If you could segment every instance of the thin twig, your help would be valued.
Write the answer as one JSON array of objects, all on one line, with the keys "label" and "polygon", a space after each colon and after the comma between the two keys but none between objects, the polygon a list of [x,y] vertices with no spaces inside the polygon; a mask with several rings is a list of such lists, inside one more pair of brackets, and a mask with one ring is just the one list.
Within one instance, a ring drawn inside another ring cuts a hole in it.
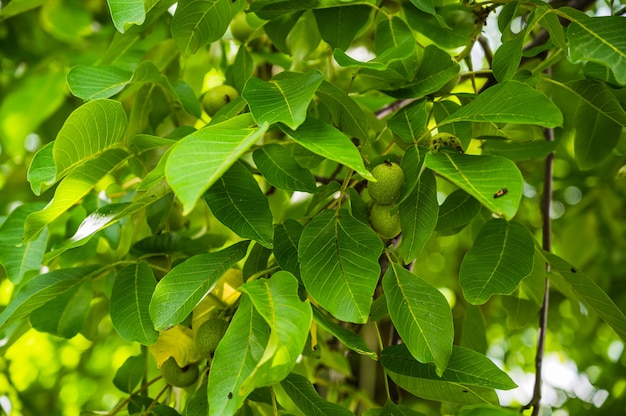
[{"label": "thin twig", "polygon": [[[531,416],[537,416],[541,408],[542,368],[548,317],[549,299],[549,280],[546,275],[545,284],[544,299],[540,310],[538,331],[537,348],[535,362],[535,381],[532,399],[524,408],[532,408]],[[551,219],[550,214],[552,202],[554,151],[546,157],[544,169],[544,188],[541,207],[543,217],[542,242],[542,246],[545,251],[551,251]],[[545,129],[544,134],[547,141],[554,141],[554,133],[552,129]],[[550,272],[550,265],[546,262],[546,274]]]}]

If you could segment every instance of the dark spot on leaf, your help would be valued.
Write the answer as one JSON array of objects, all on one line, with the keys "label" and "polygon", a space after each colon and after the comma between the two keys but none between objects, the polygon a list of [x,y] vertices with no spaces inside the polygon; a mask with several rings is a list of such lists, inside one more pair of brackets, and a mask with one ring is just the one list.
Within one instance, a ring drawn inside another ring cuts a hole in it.
[{"label": "dark spot on leaf", "polygon": [[227,398],[228,396],[229,401],[231,398],[232,400],[233,394],[232,392],[229,392]]},{"label": "dark spot on leaf", "polygon": [[463,392],[464,393],[468,393],[468,390],[464,389]]},{"label": "dark spot on leaf", "polygon": [[572,273],[576,273],[577,272],[575,268],[572,267],[571,270]]},{"label": "dark spot on leaf", "polygon": [[503,188],[499,190],[494,194],[494,199],[499,198],[507,194],[508,193],[508,189],[507,188]]}]

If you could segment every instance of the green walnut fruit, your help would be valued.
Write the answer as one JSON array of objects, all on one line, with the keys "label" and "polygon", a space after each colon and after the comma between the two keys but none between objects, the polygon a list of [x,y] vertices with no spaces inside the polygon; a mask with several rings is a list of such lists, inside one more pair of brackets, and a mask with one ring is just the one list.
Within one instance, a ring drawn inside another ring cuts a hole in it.
[{"label": "green walnut fruit", "polygon": [[432,137],[429,146],[430,150],[437,152],[443,148],[447,148],[455,150],[463,154],[463,148],[460,139],[453,135],[449,133],[439,133]]},{"label": "green walnut fruit", "polygon": [[239,92],[233,87],[229,85],[221,85],[208,90],[203,97],[202,104],[204,111],[211,117],[224,106],[239,97]]},{"label": "green walnut fruit", "polygon": [[255,28],[251,26],[248,22],[247,16],[245,12],[241,12],[236,14],[230,24],[230,30],[232,35],[234,39],[241,43],[245,43],[248,39],[254,32]]},{"label": "green walnut fruit", "polygon": [[160,366],[160,372],[167,383],[173,386],[180,387],[188,387],[194,384],[198,378],[199,374],[199,368],[197,364],[193,363],[181,368],[178,365],[174,357],[170,357]]},{"label": "green walnut fruit", "polygon": [[[401,231],[401,227],[400,216],[395,204],[374,204],[370,212],[370,223],[374,229],[378,232],[378,234],[384,238],[390,239],[396,237]],[[395,213],[391,213],[395,208]]]},{"label": "green walnut fruit", "polygon": [[209,358],[215,351],[220,341],[223,337],[228,327],[228,323],[221,319],[214,318],[206,321],[200,326],[196,332],[195,343],[198,350],[204,357]]},{"label": "green walnut fruit", "polygon": [[405,180],[405,176],[401,167],[395,163],[390,161],[386,161],[374,167],[374,168],[371,172],[378,182],[369,182],[368,187],[370,196],[376,203],[381,205],[390,204],[399,199],[402,187]]}]

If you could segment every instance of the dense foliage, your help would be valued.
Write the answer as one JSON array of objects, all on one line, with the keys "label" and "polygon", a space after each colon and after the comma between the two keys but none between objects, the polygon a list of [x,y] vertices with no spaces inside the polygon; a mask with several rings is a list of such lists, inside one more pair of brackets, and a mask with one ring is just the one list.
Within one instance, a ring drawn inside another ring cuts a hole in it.
[{"label": "dense foliage", "polygon": [[451,415],[580,414],[622,414],[625,408],[626,270],[626,26],[624,2],[542,0],[183,0],[4,0],[0,2],[0,284],[0,409],[15,415],[127,414],[132,415]]}]

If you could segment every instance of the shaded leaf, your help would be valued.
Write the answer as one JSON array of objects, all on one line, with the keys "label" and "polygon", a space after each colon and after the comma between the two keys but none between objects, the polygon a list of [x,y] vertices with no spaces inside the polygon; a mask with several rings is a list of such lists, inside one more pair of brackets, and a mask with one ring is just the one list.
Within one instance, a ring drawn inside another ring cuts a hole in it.
[{"label": "shaded leaf", "polygon": [[300,280],[300,265],[298,259],[298,246],[300,237],[304,228],[300,223],[292,219],[288,219],[284,223],[274,225],[273,253],[279,266],[284,270],[290,272]]},{"label": "shaded leaf", "polygon": [[534,240],[527,228],[516,222],[508,222],[502,219],[492,219],[484,225],[476,238],[472,249],[465,255],[460,268],[460,282],[464,296],[469,303],[476,305],[486,303],[493,294],[510,294],[516,289],[520,282],[532,272],[534,259]]},{"label": "shaded leaf", "polygon": [[379,277],[380,269],[378,259],[383,249],[383,244],[371,228],[351,216],[347,211],[342,209],[338,212],[326,210],[315,216],[305,227],[299,241],[298,254],[303,282],[310,295],[323,307],[339,320],[358,323],[363,323],[367,321],[374,291]]},{"label": "shaded leaf", "polygon": [[377,354],[368,347],[362,337],[355,333],[347,329],[335,322],[323,312],[314,306],[312,307],[313,313],[313,318],[319,325],[349,348],[359,354],[365,355],[377,361]]},{"label": "shaded leaf", "polygon": [[340,7],[336,7],[321,9],[314,9],[313,12],[322,39],[330,45],[332,49],[338,48],[344,50],[348,49],[354,38],[359,31],[368,21],[372,8],[366,5],[358,5],[347,5]]},{"label": "shaded leaf", "polygon": [[334,124],[342,131],[347,134],[363,140],[368,140],[368,132],[367,125],[364,121],[366,117],[363,110],[359,106],[345,91],[331,83],[326,81],[322,81],[317,90],[316,95],[326,107],[331,114]]},{"label": "shaded leaf", "polygon": [[196,255],[177,265],[158,282],[151,299],[149,307],[150,317],[154,324],[154,328],[159,331],[182,322],[202,299],[215,286],[222,275],[231,267],[245,256],[250,241],[242,241],[216,252]]},{"label": "shaded leaf", "polygon": [[204,197],[216,218],[242,238],[251,238],[268,248],[272,248],[273,228],[273,218],[267,198],[261,190],[253,176],[243,163],[237,162],[228,169],[206,193]]},{"label": "shaded leaf", "polygon": [[116,276],[111,295],[110,316],[113,325],[122,338],[145,345],[153,344],[158,338],[158,333],[154,328],[149,311],[150,302],[157,283],[152,271],[146,262],[142,261],[135,264],[127,266],[119,270]]},{"label": "shaded leaf", "polygon": [[137,356],[129,356],[117,371],[113,379],[113,384],[121,391],[127,393],[131,393],[143,378],[145,374],[147,365],[145,356],[141,355]]},{"label": "shaded leaf", "polygon": [[87,101],[104,98],[108,98],[116,94],[124,88],[131,79],[132,74],[124,70],[115,67],[109,66],[98,67],[82,65],[78,65],[71,68],[67,76],[68,85],[72,94]]},{"label": "shaded leaf", "polygon": [[269,143],[254,151],[253,156],[255,164],[269,183],[278,188],[293,191],[300,191],[312,193],[315,191],[316,187],[315,179],[310,171],[300,166],[293,157],[290,151],[283,146],[275,143]]},{"label": "shaded leaf", "polygon": [[428,115],[426,109],[426,100],[419,100],[403,108],[387,121],[387,125],[395,134],[399,136],[401,140],[407,143],[412,143],[418,138],[425,127],[428,119]]},{"label": "shaded leaf", "polygon": [[353,412],[335,403],[329,402],[321,397],[310,382],[304,377],[298,374],[292,373],[280,382],[281,386],[285,391],[289,397],[306,416],[325,416],[329,415],[338,416],[354,416]]},{"label": "shaded leaf", "polygon": [[450,307],[443,294],[424,280],[395,263],[390,263],[389,267],[382,280],[385,297],[390,315],[396,329],[413,357],[423,363],[435,363],[437,375],[443,374],[451,354],[454,335],[454,329]]},{"label": "shaded leaf", "polygon": [[452,230],[467,224],[479,213],[481,206],[477,200],[462,189],[458,189],[449,195],[440,207],[439,214],[435,230],[439,231],[446,230]]}]

